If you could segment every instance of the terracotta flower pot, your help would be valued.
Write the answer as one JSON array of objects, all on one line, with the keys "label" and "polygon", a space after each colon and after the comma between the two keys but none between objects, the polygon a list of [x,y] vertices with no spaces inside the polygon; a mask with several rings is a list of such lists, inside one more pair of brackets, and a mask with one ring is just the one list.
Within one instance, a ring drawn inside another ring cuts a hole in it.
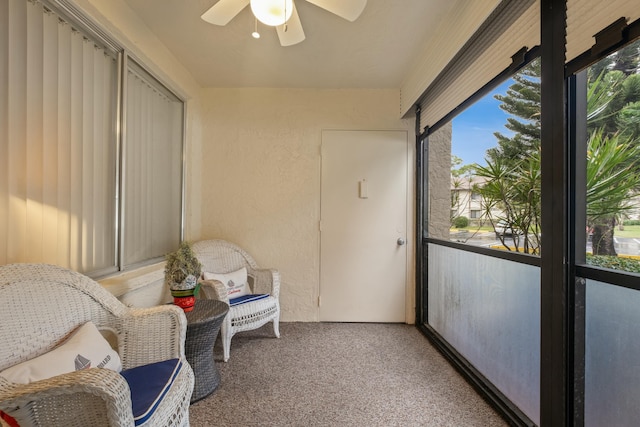
[{"label": "terracotta flower pot", "polygon": [[194,295],[190,295],[188,296],[174,296],[174,304],[178,306],[184,310],[185,312],[189,312],[192,310],[195,303],[195,297]]},{"label": "terracotta flower pot", "polygon": [[194,288],[188,289],[171,289],[171,293],[174,298],[174,304],[182,308],[186,313],[192,310],[195,303],[195,297],[198,293],[200,288],[199,282]]}]

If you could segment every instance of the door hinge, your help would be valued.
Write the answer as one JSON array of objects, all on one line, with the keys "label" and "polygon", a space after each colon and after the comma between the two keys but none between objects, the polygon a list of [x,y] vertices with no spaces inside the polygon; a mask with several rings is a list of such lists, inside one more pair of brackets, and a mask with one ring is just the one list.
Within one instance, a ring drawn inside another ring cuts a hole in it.
[{"label": "door hinge", "polygon": [[321,305],[321,297],[319,294],[318,299],[318,307],[322,306]]}]

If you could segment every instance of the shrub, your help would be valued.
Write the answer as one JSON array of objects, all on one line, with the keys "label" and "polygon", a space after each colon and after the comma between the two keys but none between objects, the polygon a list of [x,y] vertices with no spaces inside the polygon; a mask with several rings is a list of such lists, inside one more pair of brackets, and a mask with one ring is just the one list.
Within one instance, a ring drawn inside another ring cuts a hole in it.
[{"label": "shrub", "polygon": [[624,226],[640,225],[640,220],[625,220],[623,223]]},{"label": "shrub", "polygon": [[587,253],[587,264],[595,266],[618,270],[621,270],[629,272],[640,273],[640,261],[634,259],[615,256],[609,256],[599,255],[595,256]]},{"label": "shrub", "polygon": [[466,228],[469,224],[469,219],[465,216],[459,216],[454,219],[454,227],[457,228]]}]

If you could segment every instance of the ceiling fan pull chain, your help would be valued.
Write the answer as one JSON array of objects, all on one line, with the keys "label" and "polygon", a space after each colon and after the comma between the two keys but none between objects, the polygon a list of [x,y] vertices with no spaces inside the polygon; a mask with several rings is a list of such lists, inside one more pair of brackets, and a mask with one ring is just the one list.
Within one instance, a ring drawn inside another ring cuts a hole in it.
[{"label": "ceiling fan pull chain", "polygon": [[258,31],[258,22],[257,18],[254,18],[254,30],[252,33],[252,37],[256,38],[254,39],[259,39],[260,37],[260,35]]},{"label": "ceiling fan pull chain", "polygon": [[[286,18],[287,14],[287,7],[286,9],[287,4],[286,0],[282,0],[284,1],[284,15]],[[287,21],[285,21],[283,25],[283,31],[286,32],[287,32]]]}]

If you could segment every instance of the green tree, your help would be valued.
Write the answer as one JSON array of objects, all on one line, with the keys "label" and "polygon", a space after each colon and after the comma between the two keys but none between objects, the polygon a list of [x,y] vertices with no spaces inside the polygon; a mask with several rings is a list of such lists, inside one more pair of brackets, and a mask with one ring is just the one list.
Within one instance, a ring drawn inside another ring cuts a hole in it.
[{"label": "green tree", "polygon": [[621,130],[622,135],[631,140],[637,141],[640,137],[640,101],[627,104],[619,113],[616,118],[618,126]]},{"label": "green tree", "polygon": [[[613,55],[589,70],[587,113],[590,136],[588,143],[587,174],[587,208],[588,224],[594,228],[593,254],[615,254],[613,247],[614,226],[629,209],[629,196],[640,186],[637,140],[640,133],[640,74],[626,75],[629,70],[638,70],[638,43],[620,54]],[[485,214],[495,228],[497,222],[505,223],[508,229],[514,230],[514,242],[529,253],[538,253],[540,230],[540,66],[538,61],[534,61],[514,77],[514,84],[510,86],[506,95],[497,95],[496,99],[500,100],[502,109],[512,115],[505,126],[514,133],[511,138],[496,132],[497,147],[488,150],[486,158],[488,165],[478,169],[478,174],[488,180],[481,191],[486,203]],[[493,218],[492,212],[503,212],[497,217]]]},{"label": "green tree", "polygon": [[510,138],[499,132],[493,133],[497,139],[498,147],[487,150],[487,160],[492,161],[498,160],[515,165],[518,161],[525,160],[533,153],[539,151],[540,143],[540,77],[541,73],[540,62],[537,58],[513,77],[514,83],[509,87],[505,95],[495,94],[495,99],[501,101],[500,108],[512,116],[508,118],[505,127],[514,133]]},{"label": "green tree", "polygon": [[588,129],[592,131],[602,126],[606,119],[610,114],[606,109],[610,109],[610,104],[620,89],[621,84],[624,79],[624,75],[619,72],[610,72],[608,73],[604,70],[596,75],[591,68],[588,73],[587,108],[587,113]]},{"label": "green tree", "polygon": [[[497,140],[497,146],[488,150],[486,156],[487,166],[478,168],[477,174],[485,178],[486,182],[480,191],[485,201],[485,216],[494,228],[499,223],[505,225],[506,229],[511,231],[515,251],[535,254],[539,253],[540,223],[540,80],[541,69],[539,60],[534,60],[513,77],[514,82],[508,89],[505,95],[494,95],[501,103],[500,108],[511,115],[504,126],[514,134],[510,137],[498,132],[493,133]],[[505,242],[505,235],[497,235],[504,246],[511,249]]]},{"label": "green tree", "polygon": [[622,48],[612,55],[611,54],[612,69],[621,71],[626,75],[636,74],[638,71],[638,67],[640,63],[640,39]]},{"label": "green tree", "polygon": [[588,108],[587,125],[590,135],[587,160],[587,222],[593,231],[592,246],[594,255],[616,255],[614,244],[614,232],[616,224],[621,224],[624,215],[630,208],[629,202],[630,196],[638,192],[640,168],[637,145],[640,134],[640,77],[638,68],[640,57],[640,39],[590,67],[588,74]]},{"label": "green tree", "polygon": [[[485,215],[495,229],[497,224],[503,224],[513,239],[514,246],[512,247],[506,243],[504,234],[497,235],[503,246],[510,250],[534,254],[539,254],[540,246],[540,181],[540,158],[537,152],[529,157],[521,160],[514,164],[511,159],[507,160],[499,157],[493,161],[489,161],[487,166],[478,166],[477,175],[486,178],[486,184],[479,190],[485,200]],[[494,212],[500,212],[497,216]]]},{"label": "green tree", "polygon": [[[609,100],[602,110],[590,109],[591,114],[588,118],[588,129],[592,131],[603,126],[607,135],[612,135],[620,130],[625,131],[630,119],[634,116],[633,112],[638,110],[636,105],[634,109],[633,103],[640,102],[640,46],[640,40],[637,41],[604,58],[590,67],[588,71],[589,87],[599,88]],[[626,121],[618,122],[620,114],[626,116]],[[589,93],[589,103],[593,94]],[[638,134],[630,136],[637,138]],[[625,111],[628,107],[631,111]]]},{"label": "green tree", "polygon": [[640,148],[637,144],[630,144],[628,139],[617,135],[605,136],[602,128],[591,133],[588,143],[587,158],[587,218],[588,226],[593,230],[592,245],[594,255],[616,255],[613,238],[615,222],[621,222],[621,217],[633,207],[629,197],[640,181],[634,171],[637,165]]}]

